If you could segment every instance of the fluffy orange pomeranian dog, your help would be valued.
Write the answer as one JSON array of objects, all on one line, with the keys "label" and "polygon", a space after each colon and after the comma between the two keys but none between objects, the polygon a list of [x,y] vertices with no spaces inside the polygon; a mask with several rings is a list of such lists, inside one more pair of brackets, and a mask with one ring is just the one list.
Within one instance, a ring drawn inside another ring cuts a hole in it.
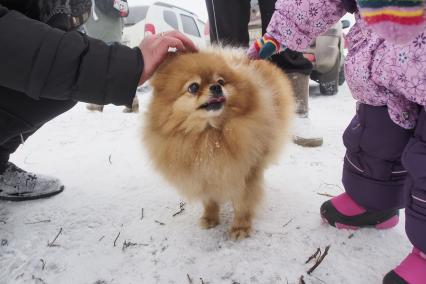
[{"label": "fluffy orange pomeranian dog", "polygon": [[178,190],[187,199],[198,199],[204,204],[204,213],[201,218],[201,226],[206,229],[214,227],[219,224],[219,207],[221,203],[231,201],[234,209],[234,219],[230,234],[231,239],[241,239],[249,236],[255,209],[262,199],[264,171],[277,155],[288,134],[289,124],[293,111],[293,96],[290,82],[280,69],[266,61],[250,61],[242,50],[214,48],[197,53],[174,55],[169,58],[158,70],[150,82],[153,88],[153,98],[146,117],[144,132],[144,141],[155,166]]}]

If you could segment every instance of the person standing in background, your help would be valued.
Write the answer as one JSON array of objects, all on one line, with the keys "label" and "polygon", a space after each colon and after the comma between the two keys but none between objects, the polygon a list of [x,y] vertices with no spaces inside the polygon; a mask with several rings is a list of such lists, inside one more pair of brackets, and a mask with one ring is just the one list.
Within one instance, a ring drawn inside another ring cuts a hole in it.
[{"label": "person standing in background", "polygon": [[[308,147],[317,147],[323,145],[323,138],[317,134],[308,116],[309,110],[308,102],[309,98],[309,79],[313,66],[308,60],[304,58],[302,53],[286,49],[287,50],[273,56],[271,60],[287,74],[291,80],[295,94],[296,104],[296,116],[294,124],[293,137],[293,141],[298,145]],[[209,19],[211,42],[225,45],[249,47],[249,29],[250,13],[252,5],[249,0],[230,1],[224,0],[206,0]],[[258,3],[260,10],[262,26],[262,34],[264,34],[274,12],[276,0],[257,0],[252,4]]]},{"label": "person standing in background", "polygon": [[[109,45],[116,43],[121,43],[123,31],[123,17],[127,16],[129,12],[127,4],[127,1],[103,0],[92,0],[92,12],[90,17],[86,23],[84,29],[85,31],[90,37],[101,40]],[[123,111],[127,113],[138,112],[139,106],[137,96],[135,96],[132,105],[126,105]],[[87,109],[94,111],[98,111],[103,112],[104,105],[88,104]]]}]

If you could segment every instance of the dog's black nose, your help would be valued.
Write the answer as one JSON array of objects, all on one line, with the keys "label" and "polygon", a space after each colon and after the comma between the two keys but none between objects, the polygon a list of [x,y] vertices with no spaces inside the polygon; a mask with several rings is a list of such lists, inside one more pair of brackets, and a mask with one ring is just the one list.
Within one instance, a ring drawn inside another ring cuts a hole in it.
[{"label": "dog's black nose", "polygon": [[215,85],[211,85],[210,88],[211,93],[216,96],[220,96],[223,95],[222,88],[222,86],[218,84],[213,84]]}]

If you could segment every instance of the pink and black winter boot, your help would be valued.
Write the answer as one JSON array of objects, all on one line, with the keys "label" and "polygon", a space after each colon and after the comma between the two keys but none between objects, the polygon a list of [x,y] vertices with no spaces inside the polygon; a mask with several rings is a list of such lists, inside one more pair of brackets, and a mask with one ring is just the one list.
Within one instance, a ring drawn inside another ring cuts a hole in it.
[{"label": "pink and black winter boot", "polygon": [[383,280],[383,284],[426,284],[426,254],[415,248],[414,248],[412,252],[406,257],[400,265],[386,275]]},{"label": "pink and black winter boot", "polygon": [[355,230],[359,228],[368,227],[374,227],[378,229],[388,229],[396,226],[399,220],[399,214],[398,210],[392,210],[376,212],[370,212],[365,209],[356,203],[347,193],[344,193],[331,199],[322,204],[321,209],[321,215],[324,221],[333,226],[339,229],[351,229]]}]

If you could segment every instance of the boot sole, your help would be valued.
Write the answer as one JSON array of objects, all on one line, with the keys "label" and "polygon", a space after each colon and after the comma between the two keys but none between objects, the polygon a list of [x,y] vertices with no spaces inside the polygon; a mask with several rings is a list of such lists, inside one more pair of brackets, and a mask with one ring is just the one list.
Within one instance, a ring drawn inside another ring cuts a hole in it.
[{"label": "boot sole", "polygon": [[344,215],[337,210],[329,200],[322,204],[320,211],[320,214],[324,222],[338,229],[343,229],[356,230],[360,228],[375,228],[380,230],[387,229],[394,227],[398,224],[399,220],[399,214],[398,210],[392,210],[380,212],[371,213],[367,212],[354,216],[348,216]]},{"label": "boot sole", "polygon": [[38,199],[47,198],[56,195],[62,192],[65,188],[66,187],[62,186],[57,190],[41,194],[32,194],[12,195],[0,195],[0,200],[7,201],[11,201],[16,202],[34,200]]},{"label": "boot sole", "polygon": [[321,138],[304,138],[296,136],[293,138],[293,142],[297,145],[304,147],[318,147],[323,145],[323,139]]},{"label": "boot sole", "polygon": [[348,225],[336,222],[334,225],[329,223],[325,217],[321,216],[324,223],[328,224],[340,230],[340,229],[353,230],[357,230],[363,228],[375,228],[379,230],[384,230],[392,228],[396,226],[399,222],[399,216],[394,216],[387,220],[383,222],[373,226],[356,226]]},{"label": "boot sole", "polygon": [[396,272],[392,270],[391,272],[390,272],[386,275],[385,276],[383,280],[383,284],[410,284],[407,282],[399,276]]}]

